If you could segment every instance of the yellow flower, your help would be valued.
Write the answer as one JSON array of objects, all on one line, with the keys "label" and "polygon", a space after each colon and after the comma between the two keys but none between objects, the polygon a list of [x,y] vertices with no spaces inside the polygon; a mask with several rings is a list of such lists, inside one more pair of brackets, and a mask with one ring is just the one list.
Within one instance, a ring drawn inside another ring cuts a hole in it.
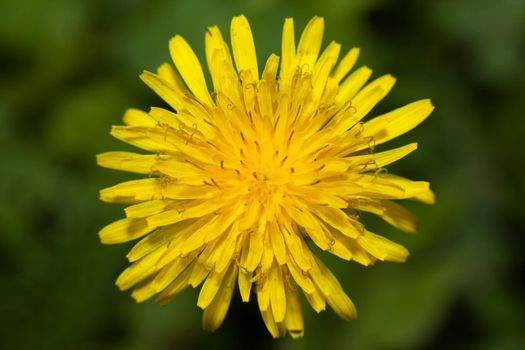
[{"label": "yellow flower", "polygon": [[132,295],[139,303],[157,294],[158,303],[167,303],[188,286],[196,287],[202,284],[196,305],[204,309],[203,327],[210,330],[217,329],[225,318],[236,284],[243,301],[248,302],[253,287],[264,323],[274,338],[289,333],[294,339],[303,335],[303,320],[299,290],[316,312],[324,311],[326,303],[343,319],[356,318],[354,305],[331,272],[311,251],[309,243],[344,259],[370,266],[377,260],[404,262],[408,254],[405,248],[365,229],[356,216],[361,211],[373,213],[403,231],[415,232],[415,219],[412,214],[392,200],[410,198],[431,204],[434,198],[427,182],[410,180],[381,171],[385,166],[416,150],[417,143],[373,154],[373,148],[412,129],[428,116],[433,108],[429,100],[417,101],[362,123],[362,120],[393,86],[395,79],[388,74],[366,84],[372,72],[366,65],[350,73],[360,51],[354,47],[338,62],[341,45],[332,41],[320,55],[324,26],[323,18],[315,17],[309,22],[296,46],[293,19],[286,19],[283,28],[281,57],[271,54],[260,74],[250,26],[244,15],[231,21],[231,53],[217,26],[208,28],[205,37],[206,58],[214,89],[210,95],[201,65],[192,49],[181,36],[170,39],[169,48],[176,70],[166,62],[154,73],[144,72],[140,78],[172,107],[174,111],[153,107],[148,113],[134,109],[127,110],[124,117],[125,126],[113,126],[111,133],[114,137],[152,153],[109,152],[98,155],[97,160],[100,166],[149,175],[143,179],[125,182],[100,191],[102,201],[131,204],[125,209],[126,217],[100,230],[102,243],[115,244],[143,237],[126,256],[132,264],[118,278],[116,283],[121,290],[133,289]]}]

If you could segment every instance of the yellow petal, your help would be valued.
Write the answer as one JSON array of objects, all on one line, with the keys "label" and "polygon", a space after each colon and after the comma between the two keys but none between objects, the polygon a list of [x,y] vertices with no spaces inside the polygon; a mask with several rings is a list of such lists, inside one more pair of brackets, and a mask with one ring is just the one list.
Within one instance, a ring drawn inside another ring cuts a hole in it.
[{"label": "yellow petal", "polygon": [[203,309],[207,308],[217,294],[222,284],[224,276],[224,273],[219,273],[213,270],[208,276],[205,281],[202,287],[198,297],[197,306]]},{"label": "yellow petal", "polygon": [[169,63],[164,63],[158,67],[157,72],[158,76],[167,84],[181,96],[188,92],[182,80],[176,71]]},{"label": "yellow petal", "polygon": [[[178,113],[174,113],[162,108],[152,107],[149,112],[149,116],[154,119],[158,126],[163,125],[168,126],[174,129],[181,130],[185,130],[184,128],[186,125],[181,121],[179,117],[180,117]],[[192,120],[189,124],[196,123]]]},{"label": "yellow petal", "polygon": [[201,65],[192,48],[181,36],[177,35],[170,40],[169,46],[171,57],[177,69],[181,75],[189,89],[190,89],[195,96],[203,102],[211,105],[213,104],[208,90]]},{"label": "yellow petal", "polygon": [[160,304],[166,304],[172,300],[189,285],[189,280],[193,271],[193,267],[196,264],[192,264],[191,266],[187,268],[171,282],[167,288],[162,291],[156,299],[155,301]]},{"label": "yellow petal", "polygon": [[228,311],[234,287],[234,279],[238,269],[234,266],[231,266],[223,280],[218,292],[213,300],[205,310],[203,314],[202,325],[204,329],[211,331],[216,330],[222,323]]},{"label": "yellow petal", "polygon": [[194,186],[178,184],[172,179],[156,178],[147,178],[144,179],[128,181],[100,191],[100,200],[108,202],[121,202],[146,201],[158,199],[189,199],[210,198],[214,196],[218,190],[209,186],[204,185],[200,186]]},{"label": "yellow petal", "polygon": [[420,193],[416,195],[411,199],[414,199],[420,201],[427,204],[434,204],[435,202],[435,195],[432,190],[428,189],[427,191]]},{"label": "yellow petal", "polygon": [[135,301],[139,303],[144,301],[148,299],[155,294],[156,294],[156,290],[151,287],[151,281],[153,278],[153,276],[146,280],[139,283],[133,290],[133,291],[131,295]]},{"label": "yellow petal", "polygon": [[213,64],[217,67],[215,75],[218,77],[214,79],[215,100],[218,105],[218,95],[221,94],[229,101],[224,105],[228,107],[228,109],[226,109],[230,115],[230,111],[236,108],[241,108],[243,103],[242,98],[242,89],[239,77],[235,69],[232,64],[227,62],[217,51],[212,60],[213,60]]},{"label": "yellow petal", "polygon": [[337,231],[333,229],[331,229],[331,233],[334,238],[334,240],[330,246],[328,250],[330,253],[342,259],[349,261],[353,258],[353,255],[351,251],[342,241],[348,238],[342,235]]},{"label": "yellow petal", "polygon": [[240,229],[243,230],[251,229],[259,218],[259,214],[261,209],[261,206],[259,202],[255,199],[254,199],[246,206],[245,207],[245,211],[242,219],[240,223]]},{"label": "yellow petal", "polygon": [[[273,121],[274,114],[273,107],[273,95],[277,93],[276,88],[275,82],[277,71],[279,64],[279,57],[273,54],[268,58],[262,75],[262,79],[259,83],[258,91],[257,95],[257,99],[260,111],[260,115],[263,118],[267,118]],[[267,126],[267,133],[268,135],[270,130]],[[262,125],[258,126],[263,129]],[[259,115],[257,112],[256,115]]]},{"label": "yellow petal", "polygon": [[340,123],[336,129],[336,131],[340,134],[350,129],[356,125],[386,94],[384,90],[380,87],[376,86],[374,89],[366,91],[366,94],[361,94],[361,92],[352,99],[350,109],[351,113],[348,113],[346,118]]},{"label": "yellow petal", "polygon": [[[329,206],[335,208],[347,208],[347,202],[337,196],[312,186],[296,186],[290,185],[289,188],[290,193],[292,193],[301,197],[306,201],[310,201],[317,204],[325,206]],[[322,163],[326,164],[325,168],[329,167],[333,164],[328,164],[329,160]],[[342,171],[346,171],[349,166],[345,164]],[[345,162],[345,159],[338,158],[341,162]]]},{"label": "yellow petal", "polygon": [[97,164],[103,167],[119,170],[128,171],[143,174],[153,174],[152,167],[157,159],[157,155],[145,155],[129,152],[108,152],[97,155]]},{"label": "yellow petal", "polygon": [[274,339],[279,337],[280,336],[280,332],[279,328],[277,324],[273,318],[273,313],[269,310],[261,310],[261,315],[265,324],[265,325],[270,333]]},{"label": "yellow petal", "polygon": [[284,319],[286,311],[286,298],[284,282],[281,269],[277,263],[274,263],[270,271],[268,281],[270,292],[270,302],[273,315],[276,322],[282,322]]},{"label": "yellow petal", "polygon": [[310,254],[310,259],[312,262],[312,269],[308,272],[314,282],[316,287],[325,297],[329,295],[331,291],[330,280],[326,273],[322,268],[322,263],[318,261],[314,254]]},{"label": "yellow petal", "polygon": [[135,200],[139,201],[143,201],[155,199],[162,199],[163,187],[157,178],[148,178],[146,179],[134,180],[121,183],[112,187],[104,189],[100,191],[100,200],[107,202],[127,202]]},{"label": "yellow petal", "polygon": [[[221,86],[220,81],[220,76],[219,71],[222,69],[229,69],[232,63],[230,53],[227,45],[224,40],[218,26],[212,26],[207,29],[205,36],[205,49],[208,69],[212,78],[213,84],[216,90]],[[219,62],[224,64],[219,65]]]},{"label": "yellow petal", "polygon": [[[203,104],[196,100],[190,96],[185,96],[184,99],[185,110],[183,111],[182,115],[178,116],[180,120],[182,117],[184,121],[190,127],[190,122],[188,118],[191,116],[193,118],[192,122],[197,124],[197,128],[202,134],[207,135],[211,135],[214,130],[213,124],[216,124],[215,118],[212,114],[213,108],[209,106]],[[189,116],[185,114],[188,112]]]},{"label": "yellow petal", "polygon": [[249,300],[252,284],[252,272],[250,272],[246,270],[241,268],[240,270],[239,268],[238,281],[239,290],[240,292],[242,301],[245,302],[249,302]]},{"label": "yellow petal", "polygon": [[393,86],[396,79],[389,75],[385,75],[375,80],[366,86],[353,97],[351,101],[351,109],[352,113],[340,123],[337,128],[339,133],[343,132],[351,128],[367,115],[374,106],[383,99]]},{"label": "yellow petal", "polygon": [[170,185],[166,185],[166,188],[162,198],[183,199],[197,199],[210,198],[214,197],[217,193],[218,189],[207,185],[197,186],[193,185],[175,184]]},{"label": "yellow petal", "polygon": [[286,265],[291,275],[294,280],[301,288],[305,293],[312,293],[315,291],[315,287],[312,281],[308,275],[302,271],[297,267],[295,262],[289,257],[287,265]]},{"label": "yellow petal", "polygon": [[319,103],[330,75],[330,73],[338,58],[340,50],[340,44],[335,42],[331,42],[321,55],[317,63],[316,63],[312,77],[312,84],[313,86],[310,103],[317,107]]},{"label": "yellow petal", "polygon": [[308,302],[313,309],[318,313],[323,312],[326,308],[326,300],[324,296],[317,288],[314,292],[304,294]]},{"label": "yellow petal", "polygon": [[250,117],[250,121],[254,119],[254,116],[258,116],[255,106],[256,100],[256,92],[257,86],[255,82],[258,78],[253,74],[252,70],[246,70],[239,74],[243,84],[242,94],[244,101],[244,106],[246,111]]},{"label": "yellow petal", "polygon": [[284,24],[282,34],[282,41],[281,53],[282,57],[279,78],[281,83],[285,89],[287,88],[292,75],[293,75],[296,67],[295,58],[296,60],[296,51],[295,42],[294,25],[293,18],[286,18]]},{"label": "yellow petal", "polygon": [[271,234],[269,230],[265,231],[264,243],[264,247],[263,252],[260,263],[258,267],[257,272],[258,274],[265,273],[272,267],[274,260],[274,253],[272,248],[271,247],[270,236]]},{"label": "yellow petal", "polygon": [[147,85],[158,95],[172,107],[176,110],[179,110],[184,108],[182,97],[172,86],[157,75],[147,71],[144,71],[140,76],[141,80]]},{"label": "yellow petal", "polygon": [[396,161],[404,157],[412,152],[417,149],[417,143],[413,143],[394,149],[382,152],[376,153],[373,156],[375,163],[375,165],[379,168],[383,167]]},{"label": "yellow petal", "polygon": [[171,262],[162,268],[153,279],[151,283],[151,288],[158,292],[162,291],[172,282],[180,275],[192,264],[197,253],[195,253],[184,257],[180,257]]},{"label": "yellow petal", "polygon": [[380,217],[387,222],[396,227],[406,232],[415,233],[417,226],[417,220],[414,214],[402,206],[392,201],[386,200],[359,199],[351,203],[351,207],[355,208],[355,209],[372,213]]},{"label": "yellow petal", "polygon": [[[376,79],[368,84],[353,97],[352,101],[352,105],[357,109],[356,113],[358,116],[365,115],[382,99],[387,95],[395,84],[396,80],[393,76],[389,75],[385,75]],[[382,92],[379,94],[374,94],[371,92],[378,90]]]},{"label": "yellow petal", "polygon": [[283,236],[276,223],[272,222],[270,225],[270,234],[271,246],[276,259],[276,260],[280,266],[286,263],[286,248]]},{"label": "yellow petal", "polygon": [[169,209],[148,217],[147,220],[150,225],[157,226],[162,226],[169,225],[174,223],[192,218],[198,218],[217,211],[228,203],[218,200],[209,200],[195,200],[185,204],[175,205],[173,209]]},{"label": "yellow petal", "polygon": [[351,180],[356,184],[362,187],[361,193],[371,196],[372,198],[383,199],[402,199],[415,197],[421,194],[426,194],[429,190],[429,183],[424,181],[414,181],[390,174],[363,174]]},{"label": "yellow petal", "polygon": [[[261,119],[266,120],[274,120],[272,95],[274,89],[274,85],[272,81],[260,80],[259,84],[257,96],[257,100],[260,111],[260,116],[257,112],[255,117],[260,117]],[[258,128],[262,129],[266,128],[266,135],[271,128],[264,126],[263,128],[261,120],[258,123]],[[258,121],[259,118],[254,119]]]},{"label": "yellow petal", "polygon": [[320,17],[314,16],[309,22],[305,28],[300,38],[297,48],[298,65],[312,71],[318,56],[322,43],[324,28],[324,19]]},{"label": "yellow petal", "polygon": [[[334,79],[330,77],[329,77],[326,84],[325,89],[321,98],[321,101],[329,101],[330,105],[335,105],[335,101],[337,94],[339,90],[339,86],[338,82]],[[328,113],[326,115],[327,117],[331,115],[332,114]]]},{"label": "yellow petal", "polygon": [[[308,234],[315,244],[319,246],[321,249],[326,250],[328,249],[332,240],[326,229],[322,225],[317,218],[316,218],[310,213],[308,209],[303,209],[297,206],[300,203],[295,203],[296,205],[288,204],[288,202],[285,206],[285,211],[293,221],[302,227]],[[303,207],[307,207],[303,205]]]},{"label": "yellow petal", "polygon": [[353,260],[365,266],[373,265],[375,258],[369,255],[365,249],[356,243],[356,239],[345,236],[337,232],[332,232],[335,239],[335,243],[330,252],[335,255],[348,260]]},{"label": "yellow petal", "polygon": [[156,123],[154,119],[147,113],[137,109],[131,108],[127,110],[124,115],[123,121],[126,125],[135,126],[155,127]]},{"label": "yellow petal", "polygon": [[116,284],[121,290],[126,290],[130,288],[137,283],[145,279],[150,276],[156,272],[161,269],[156,264],[160,256],[164,253],[164,249],[157,249],[152,252],[131,265],[122,272],[117,279]]},{"label": "yellow petal", "polygon": [[290,96],[287,94],[281,94],[275,114],[276,118],[275,125],[275,139],[282,139],[286,138],[285,133],[289,132],[288,128],[290,120],[289,110],[290,104]]},{"label": "yellow petal", "polygon": [[240,234],[238,227],[238,223],[234,222],[231,227],[228,233],[222,237],[217,238],[217,245],[214,250],[206,261],[206,264],[211,267],[214,267],[215,272],[223,272],[229,265],[234,259],[234,255],[237,242],[237,239]]},{"label": "yellow petal", "polygon": [[241,263],[243,267],[247,269],[248,271],[253,272],[259,264],[261,260],[264,250],[264,246],[263,242],[264,234],[265,233],[257,229],[249,235],[249,244],[247,248],[246,247],[247,254],[242,256],[246,259],[241,259]]},{"label": "yellow petal", "polygon": [[339,88],[339,90],[335,100],[336,105],[342,105],[346,102],[352,99],[357,92],[363,87],[368,80],[373,71],[369,67],[363,66],[355,71],[343,81]]},{"label": "yellow petal", "polygon": [[354,238],[358,237],[362,233],[362,229],[361,225],[353,220],[346,214],[342,210],[334,208],[319,206],[315,206],[314,213],[331,226],[335,228],[345,235],[349,237]]},{"label": "yellow petal", "polygon": [[[158,125],[154,128],[134,126],[112,126],[111,135],[118,139],[143,149],[159,153],[172,154],[179,152],[184,153],[184,155],[178,155],[179,158],[186,156],[195,160],[208,162],[209,161],[216,161],[212,158],[214,153],[209,154],[211,149],[207,148],[208,154],[204,154],[202,141],[197,140],[187,133],[182,133],[178,130],[168,125]],[[169,156],[160,156],[159,159],[164,159]]]},{"label": "yellow petal", "polygon": [[221,58],[226,60],[226,62],[232,63],[231,57],[228,46],[224,40],[220,30],[217,26],[212,26],[207,29],[205,36],[205,48],[208,67],[211,72],[220,68],[213,65],[213,55],[218,53],[222,56]]},{"label": "yellow petal", "polygon": [[408,250],[404,247],[381,236],[375,234],[365,230],[365,233],[357,239],[358,243],[372,255],[380,260],[384,260],[396,262],[404,262],[409,254]]},{"label": "yellow petal", "polygon": [[[140,259],[153,251],[158,249],[163,246],[167,248],[170,246],[176,246],[179,239],[184,239],[188,234],[188,230],[190,233],[198,227],[202,226],[203,218],[202,221],[192,221],[190,220],[178,223],[173,225],[161,227],[144,238],[136,244],[126,256],[129,261],[133,262]],[[157,265],[161,267],[177,258],[181,254],[168,256],[164,255],[159,258]],[[173,248],[165,251],[165,253],[172,252]]]},{"label": "yellow petal", "polygon": [[166,138],[160,135],[166,135],[166,132],[160,132],[156,129],[135,126],[131,127],[121,126],[113,126],[111,130],[111,135],[118,139],[135,146],[149,151],[167,153],[173,150],[166,141]]},{"label": "yellow petal", "polygon": [[306,257],[303,251],[302,239],[299,234],[294,231],[289,231],[291,230],[287,229],[282,231],[288,251],[289,251],[292,258],[299,268],[303,271],[308,271],[311,267],[309,260]]},{"label": "yellow petal", "polygon": [[276,77],[279,65],[279,56],[275,55],[276,54],[271,54],[268,58],[265,65],[262,75],[262,79],[268,82],[272,82],[273,83],[276,79]]},{"label": "yellow petal", "polygon": [[[241,76],[241,79],[244,81],[242,72],[251,72],[251,77],[256,83],[259,79],[258,66],[255,47],[251,30],[249,23],[244,15],[233,17],[231,24],[231,41],[233,53],[237,70]],[[246,81],[249,83],[252,81]]]},{"label": "yellow petal", "polygon": [[125,209],[126,216],[129,218],[141,218],[157,214],[163,211],[166,207],[166,206],[175,201],[169,200],[151,200],[153,201],[148,201],[130,206]]},{"label": "yellow petal", "polygon": [[125,242],[141,237],[153,231],[156,227],[148,225],[145,219],[126,218],[117,221],[105,227],[98,233],[102,243],[107,244],[113,244]]},{"label": "yellow petal", "polygon": [[174,179],[174,184],[181,185],[200,186],[204,184],[211,183],[210,176],[186,162],[177,161],[173,160],[169,160],[165,161],[158,161],[153,165],[152,169],[164,175],[166,175]]},{"label": "yellow petal", "polygon": [[348,74],[356,62],[360,52],[359,48],[352,48],[345,56],[335,68],[330,76],[338,82],[339,82]]},{"label": "yellow petal", "polygon": [[286,313],[284,321],[285,328],[286,328],[292,338],[295,339],[304,336],[304,324],[300,300],[297,291],[291,287],[286,287]]},{"label": "yellow petal", "polygon": [[427,118],[434,108],[429,100],[427,99],[414,102],[390,112],[377,117],[364,124],[362,137],[373,137],[374,143],[377,145],[390,140],[411,130]]},{"label": "yellow petal", "polygon": [[193,232],[190,236],[175,249],[179,250],[182,254],[187,254],[203,246],[207,243],[224,234],[229,228],[232,223],[239,217],[240,213],[239,206],[236,208],[223,212],[223,214],[217,214],[212,216],[211,220],[200,228]]},{"label": "yellow petal", "polygon": [[346,320],[351,320],[357,317],[357,313],[355,307],[353,303],[343,290],[341,286],[331,271],[325,267],[320,260],[316,258],[317,263],[322,273],[325,277],[329,291],[329,293],[326,297],[328,303],[333,310],[342,318]]},{"label": "yellow petal", "polygon": [[195,288],[201,284],[205,279],[208,275],[210,271],[204,265],[197,262],[195,262],[188,280],[188,284]]},{"label": "yellow petal", "polygon": [[218,27],[214,26],[207,29],[205,40],[206,46],[206,55],[208,66],[213,83],[215,92],[222,92],[238,105],[241,103],[240,96],[240,86],[238,76],[233,66],[233,63],[229,49]]},{"label": "yellow petal", "polygon": [[348,165],[348,166],[353,168],[360,172],[362,172],[370,170],[375,171],[400,159],[404,157],[412,152],[417,149],[418,143],[412,143],[407,145],[397,148],[382,152],[375,153],[355,156],[351,156],[344,158]]},{"label": "yellow petal", "polygon": [[406,232],[415,233],[417,229],[417,217],[408,210],[402,206],[392,201],[385,201],[380,202],[384,206],[385,210],[380,216],[387,222],[396,227]]},{"label": "yellow petal", "polygon": [[[271,291],[267,276],[265,275],[264,275],[258,279],[256,283],[257,294],[257,299],[259,308],[261,311],[265,311],[270,310],[270,291]],[[272,315],[272,320],[273,318],[273,313]]]}]

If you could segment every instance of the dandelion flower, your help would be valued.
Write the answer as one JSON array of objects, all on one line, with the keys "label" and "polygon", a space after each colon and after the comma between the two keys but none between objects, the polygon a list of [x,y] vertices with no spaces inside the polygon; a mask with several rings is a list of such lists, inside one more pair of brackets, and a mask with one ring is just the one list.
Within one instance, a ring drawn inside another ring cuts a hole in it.
[{"label": "dandelion flower", "polygon": [[231,50],[216,26],[208,28],[205,37],[206,59],[214,90],[210,93],[201,64],[189,44],[180,35],[170,39],[169,48],[175,68],[167,63],[161,64],[156,74],[145,71],[140,78],[170,106],[170,110],[154,107],[148,112],[130,109],[124,115],[124,126],[114,126],[110,132],[116,138],[149,152],[145,154],[126,152],[110,152],[97,155],[98,164],[105,167],[148,175],[142,179],[128,181],[100,191],[102,201],[131,205],[125,208],[126,217],[103,228],[99,233],[102,243],[113,244],[142,238],[127,255],[131,264],[115,282],[121,290],[133,289],[132,296],[139,302],[156,295],[156,301],[163,304],[169,302],[188,286],[195,288],[201,285],[197,305],[203,309],[203,328],[216,330],[225,318],[234,291],[237,287],[243,302],[248,302],[253,291],[265,324],[272,336],[302,337],[304,331],[300,293],[317,313],[323,311],[327,304],[341,317],[348,320],[356,317],[355,307],[334,275],[311,250],[312,245],[346,260],[370,266],[377,260],[403,262],[409,254],[404,247],[366,229],[355,214],[369,211],[403,231],[415,232],[415,219],[413,214],[392,200],[409,198],[428,203],[434,202],[428,182],[410,180],[381,171],[384,167],[414,151],[417,143],[375,153],[373,148],[412,129],[428,116],[434,108],[428,99],[417,101],[366,121],[361,121],[393,87],[395,79],[388,74],[368,82],[372,71],[364,65],[351,72],[360,51],[354,47],[340,59],[340,44],[332,42],[321,52],[324,23],[323,18],[315,17],[308,23],[296,46],[293,19],[286,19],[283,26],[281,57],[271,54],[260,73],[250,26],[244,15],[231,21]]}]

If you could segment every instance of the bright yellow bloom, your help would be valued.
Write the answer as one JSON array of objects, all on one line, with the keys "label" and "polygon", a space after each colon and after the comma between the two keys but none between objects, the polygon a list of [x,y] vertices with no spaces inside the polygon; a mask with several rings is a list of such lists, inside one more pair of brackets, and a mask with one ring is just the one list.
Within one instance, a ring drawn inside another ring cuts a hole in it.
[{"label": "bright yellow bloom", "polygon": [[264,322],[274,338],[289,333],[293,338],[303,336],[303,321],[299,290],[316,312],[324,311],[326,303],[344,319],[356,318],[355,307],[334,276],[308,246],[312,244],[341,258],[369,266],[378,260],[404,262],[408,254],[405,248],[365,229],[354,213],[371,212],[403,231],[415,232],[415,217],[392,199],[410,198],[432,204],[434,198],[427,182],[413,181],[381,171],[385,166],[416,150],[416,143],[377,153],[372,152],[374,147],[412,129],[428,116],[433,108],[429,100],[417,101],[362,123],[362,120],[393,86],[396,79],[387,74],[367,84],[371,71],[366,65],[350,73],[360,51],[354,47],[338,61],[340,45],[332,41],[320,55],[324,26],[323,18],[315,17],[309,22],[296,46],[293,19],[286,19],[283,28],[281,57],[271,54],[260,74],[250,26],[244,15],[231,21],[231,53],[218,28],[208,27],[205,38],[206,57],[213,85],[213,94],[209,92],[201,65],[192,49],[182,37],[176,36],[168,43],[176,70],[167,63],[160,66],[157,73],[143,72],[141,79],[174,109],[151,108],[148,113],[130,108],[124,116],[125,126],[113,126],[111,133],[114,137],[152,153],[109,152],[98,155],[97,161],[100,166],[149,175],[143,179],[130,181],[102,190],[100,196],[103,201],[132,204],[125,209],[126,217],[102,229],[99,236],[104,244],[120,243],[143,237],[126,256],[132,264],[121,274],[116,283],[122,291],[133,287],[132,295],[139,303],[157,294],[158,303],[167,303],[188,286],[196,287],[202,284],[196,305],[204,309],[203,327],[214,331],[224,320],[236,284],[243,301],[248,302],[253,287]]}]

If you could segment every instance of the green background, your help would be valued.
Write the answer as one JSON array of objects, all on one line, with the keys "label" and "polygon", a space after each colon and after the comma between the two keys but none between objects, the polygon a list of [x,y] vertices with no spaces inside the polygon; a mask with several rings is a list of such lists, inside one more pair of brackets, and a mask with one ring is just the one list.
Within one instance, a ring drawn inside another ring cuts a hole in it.
[{"label": "green background", "polygon": [[[424,1],[348,0],[298,1],[256,0],[236,1],[188,0],[124,1],[20,0],[0,2],[0,19],[0,337],[0,349],[321,349],[525,349],[525,205],[524,158],[525,114],[525,0],[430,0]],[[374,68],[374,77],[390,72],[399,79],[395,88],[372,115],[429,96],[437,108],[425,123],[389,146],[419,141],[419,150],[391,168],[391,172],[431,182],[437,196],[436,206],[408,203],[422,221],[418,235],[405,235],[364,215],[364,220],[383,235],[406,245],[412,253],[406,264],[381,263],[369,268],[323,256],[359,309],[356,321],[343,322],[330,310],[318,315],[304,304],[306,334],[302,340],[272,340],[263,325],[255,303],[241,304],[236,294],[225,323],[216,333],[207,333],[200,328],[201,311],[195,306],[197,291],[188,290],[166,307],[149,301],[139,305],[113,285],[115,278],[126,265],[125,254],[132,245],[102,246],[96,234],[101,227],[122,216],[122,206],[105,204],[98,201],[98,189],[136,177],[95,166],[95,153],[130,148],[108,136],[111,125],[118,124],[125,109],[164,105],[137,77],[143,69],[153,70],[169,57],[167,41],[178,32],[189,41],[202,59],[205,27],[217,23],[227,37],[231,16],[246,13],[252,25],[261,64],[270,52],[280,52],[280,33],[284,17],[295,17],[297,34],[314,14],[326,17],[325,45],[332,40],[363,49],[359,62]]]}]

